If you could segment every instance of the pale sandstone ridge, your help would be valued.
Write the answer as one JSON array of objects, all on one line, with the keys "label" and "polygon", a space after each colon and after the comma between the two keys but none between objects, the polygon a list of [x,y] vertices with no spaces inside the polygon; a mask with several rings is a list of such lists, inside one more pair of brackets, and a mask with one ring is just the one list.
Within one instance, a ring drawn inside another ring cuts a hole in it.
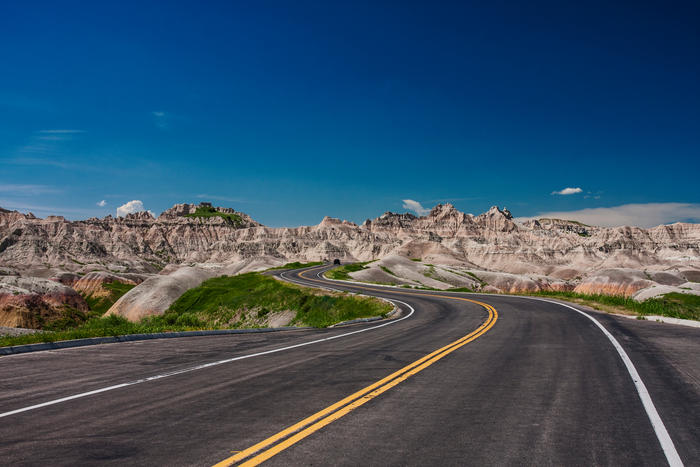
[{"label": "pale sandstone ridge", "polygon": [[81,277],[72,284],[73,289],[87,296],[98,297],[108,297],[112,292],[104,287],[105,284],[120,283],[132,285],[136,285],[143,281],[144,276],[135,274],[118,275],[102,271],[93,271]]},{"label": "pale sandstone ridge", "polygon": [[155,275],[149,278],[120,298],[110,309],[107,314],[114,314],[122,316],[133,321],[137,321],[144,317],[161,314],[178,298],[186,291],[201,284],[204,280],[223,275],[233,275],[247,272],[263,270],[280,264],[273,258],[266,258],[253,258],[227,265],[217,264],[203,264],[196,267],[185,266],[177,269],[167,275]]},{"label": "pale sandstone ridge", "polygon": [[[700,280],[700,224],[679,223],[646,229],[634,227],[602,228],[559,219],[539,219],[517,224],[508,210],[494,207],[479,216],[462,213],[450,204],[438,204],[425,216],[387,212],[360,225],[327,216],[318,225],[289,228],[264,227],[244,213],[228,208],[212,208],[221,213],[234,215],[235,222],[223,217],[189,217],[200,205],[179,203],[155,218],[146,212],[131,214],[123,218],[106,217],[71,222],[57,215],[41,219],[14,211],[0,210],[0,273],[52,279],[90,294],[110,274],[139,284],[115,304],[111,312],[134,318],[163,312],[183,291],[217,275],[293,262],[326,260],[359,261],[382,260],[368,265],[368,269],[352,274],[360,280],[440,288],[465,287],[475,290],[500,291],[574,290],[589,293],[609,293],[638,296],[643,291],[661,285],[692,293],[694,289],[681,284]],[[84,276],[97,270],[102,276]]]}]

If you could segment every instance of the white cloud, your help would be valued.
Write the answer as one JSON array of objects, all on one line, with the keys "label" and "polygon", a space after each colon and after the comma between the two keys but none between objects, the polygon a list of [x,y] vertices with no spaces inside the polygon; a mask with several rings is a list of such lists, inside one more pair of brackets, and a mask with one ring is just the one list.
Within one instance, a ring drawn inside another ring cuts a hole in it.
[{"label": "white cloud", "polygon": [[403,200],[403,208],[413,211],[419,215],[419,216],[423,216],[429,213],[430,209],[425,208],[418,202],[414,200],[408,199]]},{"label": "white cloud", "polygon": [[572,188],[573,187],[568,187],[558,191],[554,191],[550,194],[555,195],[570,195],[580,193],[582,192],[582,189],[578,187]]},{"label": "white cloud", "polygon": [[146,210],[141,200],[132,200],[117,208],[116,213],[117,211],[117,216],[125,217],[128,214],[144,211]]},{"label": "white cloud", "polygon": [[686,203],[649,203],[645,204],[629,204],[605,208],[590,208],[573,211],[551,212],[544,212],[529,218],[518,218],[517,221],[522,222],[530,219],[547,218],[555,218],[573,220],[586,224],[607,227],[627,225],[636,226],[647,228],[676,222],[700,222],[700,204]]},{"label": "white cloud", "polygon": [[106,206],[107,203],[106,200],[102,200],[97,203],[96,202],[97,206],[103,207]]}]

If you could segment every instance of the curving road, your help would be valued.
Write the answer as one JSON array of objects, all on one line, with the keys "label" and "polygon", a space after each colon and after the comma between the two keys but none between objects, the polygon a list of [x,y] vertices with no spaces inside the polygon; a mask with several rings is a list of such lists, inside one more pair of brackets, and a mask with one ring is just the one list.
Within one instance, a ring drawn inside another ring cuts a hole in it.
[{"label": "curving road", "polygon": [[[0,357],[0,458],[2,465],[212,465],[222,461],[279,465],[660,465],[671,463],[700,465],[700,329],[633,320],[595,313],[587,316],[559,304],[509,296],[424,292],[324,281],[316,274],[324,268],[280,273],[286,280],[379,296],[392,300],[402,309],[398,318],[329,329],[139,341]],[[627,365],[609,338],[590,316],[606,329],[629,358]],[[636,383],[630,375],[630,365],[638,374]]]}]

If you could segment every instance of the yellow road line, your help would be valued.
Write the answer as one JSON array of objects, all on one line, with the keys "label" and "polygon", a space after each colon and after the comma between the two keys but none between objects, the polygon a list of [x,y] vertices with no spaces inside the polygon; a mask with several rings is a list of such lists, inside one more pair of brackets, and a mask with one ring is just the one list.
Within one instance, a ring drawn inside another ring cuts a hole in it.
[{"label": "yellow road line", "polygon": [[[425,294],[414,294],[406,292],[391,292],[406,295],[426,295],[443,298],[472,302],[485,308],[489,313],[489,317],[477,329],[457,340],[432,352],[386,377],[368,386],[266,439],[218,463],[214,467],[229,466],[258,452],[294,433],[294,435],[261,453],[241,465],[248,466],[257,465],[272,457],[287,448],[343,416],[436,362],[455,350],[478,338],[490,329],[498,319],[498,313],[493,307],[485,303],[460,297]],[[307,280],[319,281],[305,277]],[[304,278],[303,273],[298,274]],[[358,288],[370,289],[365,287]]]},{"label": "yellow road line", "polygon": [[[426,296],[439,298],[452,299],[466,301],[481,305],[481,306],[486,307],[491,306],[481,302],[461,297],[450,296],[428,293],[414,293],[387,289],[378,290],[375,288],[367,287],[359,285],[349,284],[345,281],[341,281],[344,285],[358,289],[369,290],[377,292],[388,293],[402,295],[407,295],[423,297]],[[299,276],[309,281],[325,284],[326,282],[320,280],[307,277],[303,274],[314,270],[307,270],[299,273]]]}]

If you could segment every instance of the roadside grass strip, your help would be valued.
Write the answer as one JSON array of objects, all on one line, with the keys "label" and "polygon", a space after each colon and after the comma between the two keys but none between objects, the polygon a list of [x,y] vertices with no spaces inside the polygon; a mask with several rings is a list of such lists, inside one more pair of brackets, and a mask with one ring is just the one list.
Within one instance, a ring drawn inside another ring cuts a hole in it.
[{"label": "roadside grass strip", "polygon": [[118,389],[138,384],[145,383],[169,377],[213,367],[245,359],[267,355],[338,339],[392,325],[402,321],[411,317],[415,311],[411,306],[404,302],[397,300],[393,301],[403,304],[411,310],[408,314],[400,318],[389,320],[385,323],[369,327],[364,327],[358,330],[353,331],[300,343],[279,348],[248,354],[211,362],[181,369],[119,384],[52,400],[38,404],[0,413],[0,418],[2,418],[37,409]]},{"label": "roadside grass strip", "polygon": [[438,297],[472,302],[485,308],[489,314],[488,318],[475,330],[453,342],[432,352],[371,385],[366,387],[264,440],[216,464],[215,467],[229,466],[244,461],[238,465],[245,466],[252,466],[260,464],[326,426],[414,375],[458,349],[476,339],[488,331],[496,323],[498,316],[496,309],[485,303],[459,297],[437,296]]}]

